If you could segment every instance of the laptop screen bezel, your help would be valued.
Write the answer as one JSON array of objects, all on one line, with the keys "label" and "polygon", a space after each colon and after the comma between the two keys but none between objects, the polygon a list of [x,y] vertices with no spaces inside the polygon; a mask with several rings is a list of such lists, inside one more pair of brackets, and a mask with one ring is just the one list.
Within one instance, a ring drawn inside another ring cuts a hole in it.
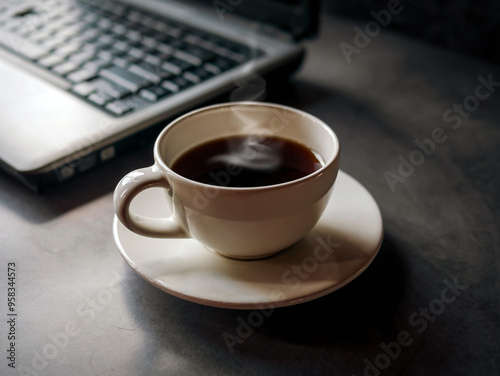
[{"label": "laptop screen bezel", "polygon": [[211,6],[222,21],[226,15],[231,14],[237,15],[263,23],[279,29],[291,35],[294,40],[298,40],[314,36],[318,30],[318,22],[319,16],[320,0],[195,0],[195,2],[202,3],[206,6]]}]

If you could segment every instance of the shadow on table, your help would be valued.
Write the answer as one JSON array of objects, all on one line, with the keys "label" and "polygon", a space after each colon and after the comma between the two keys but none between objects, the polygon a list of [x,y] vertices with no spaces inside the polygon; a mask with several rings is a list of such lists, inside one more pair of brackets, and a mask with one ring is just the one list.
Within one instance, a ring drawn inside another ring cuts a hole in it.
[{"label": "shadow on table", "polygon": [[[388,338],[394,340],[405,324],[398,322],[396,315],[408,289],[407,267],[391,237],[386,235],[380,253],[364,273],[348,285],[322,298],[303,304],[269,311],[233,310],[208,307],[188,302],[166,294],[145,282],[138,276],[127,278],[123,288],[131,315],[148,335],[159,357],[166,350],[180,358],[189,358],[192,366],[212,364],[218,368],[235,366],[225,358],[233,356],[251,368],[256,358],[262,366],[275,364],[278,358],[281,366],[295,372],[301,368],[307,373],[307,365],[317,362],[325,362],[326,357],[339,362],[347,361],[349,372],[357,372],[364,367],[363,358],[367,356],[366,352],[376,354],[381,351],[378,344]],[[153,361],[150,365],[152,373],[155,366]],[[135,274],[127,267],[127,273]]]},{"label": "shadow on table", "polygon": [[135,169],[152,165],[152,144],[131,152],[110,162],[46,190],[42,193],[37,193],[29,189],[3,172],[0,172],[0,206],[5,206],[17,215],[32,223],[42,223],[53,219],[67,212],[113,191],[116,185],[125,174]]}]

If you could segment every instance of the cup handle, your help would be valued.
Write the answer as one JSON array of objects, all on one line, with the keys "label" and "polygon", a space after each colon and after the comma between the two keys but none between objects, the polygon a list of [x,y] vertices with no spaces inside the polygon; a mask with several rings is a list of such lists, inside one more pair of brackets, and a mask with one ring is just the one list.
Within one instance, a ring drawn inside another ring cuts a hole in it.
[{"label": "cup handle", "polygon": [[130,212],[130,205],[134,198],[141,192],[149,188],[160,187],[167,189],[171,189],[167,181],[158,167],[154,164],[153,166],[132,171],[122,178],[115,189],[113,198],[116,216],[125,227],[138,234],[150,237],[163,238],[178,238],[189,237],[184,230],[172,216],[164,218],[154,218],[138,215]]}]

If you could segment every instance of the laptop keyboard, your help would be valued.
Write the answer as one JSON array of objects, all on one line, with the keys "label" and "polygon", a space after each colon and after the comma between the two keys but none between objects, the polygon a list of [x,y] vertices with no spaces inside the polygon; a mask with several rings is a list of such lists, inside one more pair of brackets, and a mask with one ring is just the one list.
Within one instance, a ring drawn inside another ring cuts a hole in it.
[{"label": "laptop keyboard", "polygon": [[71,93],[115,116],[121,116],[137,110],[198,84],[246,62],[261,53],[235,42],[177,22],[114,1],[73,1],[51,0],[42,2],[34,7],[21,7],[17,1],[4,3],[0,2],[0,45],[25,58],[65,80]]}]

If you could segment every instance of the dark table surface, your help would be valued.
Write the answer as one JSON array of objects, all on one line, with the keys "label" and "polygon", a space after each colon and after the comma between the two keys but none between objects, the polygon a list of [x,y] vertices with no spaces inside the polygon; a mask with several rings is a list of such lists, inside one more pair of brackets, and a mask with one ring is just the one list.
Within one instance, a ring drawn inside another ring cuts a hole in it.
[{"label": "dark table surface", "polygon": [[[235,332],[239,322],[249,312],[203,306],[168,295],[141,279],[122,259],[112,237],[112,192],[118,180],[128,171],[152,163],[151,146],[137,151],[38,196],[5,175],[0,173],[0,375],[426,375],[494,375],[500,373],[500,262],[499,249],[500,205],[499,196],[500,104],[500,67],[477,59],[453,53],[387,30],[372,39],[369,45],[346,59],[339,46],[341,42],[353,44],[355,23],[324,15],[321,37],[308,44],[309,55],[301,71],[286,85],[268,88],[268,100],[297,107],[320,117],[338,133],[343,149],[341,168],[364,184],[379,204],[384,220],[384,240],[379,255],[361,276],[343,288],[320,299],[297,306],[277,309],[231,354],[222,335]],[[16,371],[8,368],[7,268],[10,261],[16,264]],[[419,152],[418,139],[427,145],[426,154]],[[424,139],[437,139],[433,148]]]}]

